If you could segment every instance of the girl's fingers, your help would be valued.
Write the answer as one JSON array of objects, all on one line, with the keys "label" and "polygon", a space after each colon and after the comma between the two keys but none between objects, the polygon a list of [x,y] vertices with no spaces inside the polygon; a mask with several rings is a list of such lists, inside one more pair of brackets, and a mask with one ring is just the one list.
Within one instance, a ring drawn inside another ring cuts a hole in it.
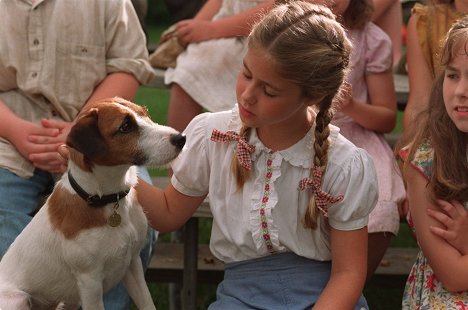
[{"label": "girl's fingers", "polygon": [[456,237],[454,233],[435,226],[430,226],[429,228],[431,232],[443,239],[449,241],[449,240],[453,240]]},{"label": "girl's fingers", "polygon": [[449,202],[442,200],[437,200],[438,205],[452,218],[456,218],[460,215],[457,209],[454,205]]},{"label": "girl's fingers", "polygon": [[444,225],[446,227],[448,227],[452,221],[453,221],[451,217],[448,216],[442,212],[437,211],[432,209],[427,209],[427,213],[428,215]]}]

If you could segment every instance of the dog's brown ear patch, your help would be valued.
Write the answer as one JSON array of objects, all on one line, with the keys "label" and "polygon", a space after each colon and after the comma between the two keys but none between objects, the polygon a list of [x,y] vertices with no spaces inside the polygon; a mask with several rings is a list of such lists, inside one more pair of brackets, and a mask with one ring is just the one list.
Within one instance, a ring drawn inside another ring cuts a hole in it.
[{"label": "dog's brown ear patch", "polygon": [[91,158],[97,156],[106,152],[106,145],[98,127],[98,109],[92,108],[79,118],[75,124],[71,129],[66,142],[67,145],[79,151],[87,157]]},{"label": "dog's brown ear patch", "polygon": [[66,239],[72,239],[81,231],[95,227],[99,227],[107,225],[107,220],[104,212],[104,208],[90,208],[83,199],[78,196],[73,194],[66,190],[59,184],[57,184],[56,188],[49,199],[48,215],[53,229],[60,231],[64,235]]}]

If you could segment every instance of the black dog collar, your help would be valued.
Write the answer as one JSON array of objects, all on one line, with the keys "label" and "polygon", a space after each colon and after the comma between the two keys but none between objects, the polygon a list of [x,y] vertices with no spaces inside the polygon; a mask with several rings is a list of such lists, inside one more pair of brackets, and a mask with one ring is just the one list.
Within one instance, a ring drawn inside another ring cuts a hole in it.
[{"label": "black dog collar", "polygon": [[68,170],[68,177],[70,184],[79,196],[86,201],[89,206],[97,208],[102,207],[107,204],[112,203],[118,202],[119,200],[123,198],[129,193],[130,189],[113,194],[103,195],[105,196],[92,195],[88,194],[76,181]]}]

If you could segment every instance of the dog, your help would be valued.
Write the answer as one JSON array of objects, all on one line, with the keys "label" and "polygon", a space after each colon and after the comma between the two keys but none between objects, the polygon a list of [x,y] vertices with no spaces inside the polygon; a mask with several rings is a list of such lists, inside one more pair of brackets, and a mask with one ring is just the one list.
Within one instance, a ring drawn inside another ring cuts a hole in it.
[{"label": "dog", "polygon": [[138,203],[134,187],[137,182],[136,165],[165,166],[177,156],[185,144],[185,136],[172,128],[156,124],[151,121],[145,108],[117,97],[89,104],[78,116],[68,135],[66,143],[69,149],[68,167],[43,206],[12,244],[0,262],[0,310],[39,309],[53,309],[64,306],[68,309],[104,309],[102,295],[122,280],[138,309],[156,309],[145,281],[143,269],[139,254],[144,245],[148,223],[142,208]]}]

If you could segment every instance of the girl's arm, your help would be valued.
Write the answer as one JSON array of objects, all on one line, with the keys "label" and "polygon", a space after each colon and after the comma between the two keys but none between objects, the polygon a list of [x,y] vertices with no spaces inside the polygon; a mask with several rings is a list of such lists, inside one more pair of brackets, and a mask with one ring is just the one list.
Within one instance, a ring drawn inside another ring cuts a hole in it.
[{"label": "girl's arm", "polygon": [[348,231],[342,231],[331,228],[331,242],[332,264],[331,276],[324,290],[317,301],[313,309],[354,309],[363,289],[366,277],[367,267],[367,240],[368,236],[367,227],[358,230]]},{"label": "girl's arm", "polygon": [[430,198],[427,186],[427,181],[419,172],[414,169],[409,169],[405,175],[407,182],[407,196],[409,203],[412,219],[414,223],[417,239],[420,246],[429,263],[437,277],[442,283],[446,289],[453,292],[464,291],[468,290],[468,256],[464,256],[456,249],[445,240],[432,233],[431,227],[435,227],[444,228],[441,223],[428,216],[428,209],[437,209],[440,207],[435,205]]},{"label": "girl's arm", "polygon": [[[185,44],[221,38],[241,36],[247,36],[249,33],[251,28],[260,15],[270,9],[275,2],[272,0],[265,0],[262,4],[235,15],[229,16],[213,21],[210,19],[214,16],[210,16],[215,7],[217,2],[219,4],[218,11],[222,1],[216,0],[210,0],[205,5],[199,15],[197,15],[195,19],[184,20],[177,23],[177,33],[180,41]],[[205,11],[205,6],[207,6]]]},{"label": "girl's arm", "polygon": [[410,91],[403,117],[403,126],[406,130],[410,128],[415,118],[421,111],[425,109],[428,104],[431,86],[433,79],[430,69],[425,59],[422,49],[420,45],[416,27],[418,16],[412,15],[409,20],[406,40],[407,46],[407,60],[409,83],[409,87]]},{"label": "girl's arm", "polygon": [[144,210],[151,226],[160,232],[169,232],[177,230],[186,223],[206,197],[206,195],[201,197],[193,197],[184,195],[179,192],[169,183],[165,190],[155,187],[139,179],[136,187],[138,199]]},{"label": "girl's arm", "polygon": [[396,103],[396,97],[394,88],[393,75],[391,71],[386,72],[369,74],[366,75],[366,81],[368,89],[369,102],[367,103],[351,98],[346,105],[344,105],[341,111],[350,117],[359,124],[365,128],[380,133],[387,133],[392,131],[396,122],[396,112],[397,108]]}]

